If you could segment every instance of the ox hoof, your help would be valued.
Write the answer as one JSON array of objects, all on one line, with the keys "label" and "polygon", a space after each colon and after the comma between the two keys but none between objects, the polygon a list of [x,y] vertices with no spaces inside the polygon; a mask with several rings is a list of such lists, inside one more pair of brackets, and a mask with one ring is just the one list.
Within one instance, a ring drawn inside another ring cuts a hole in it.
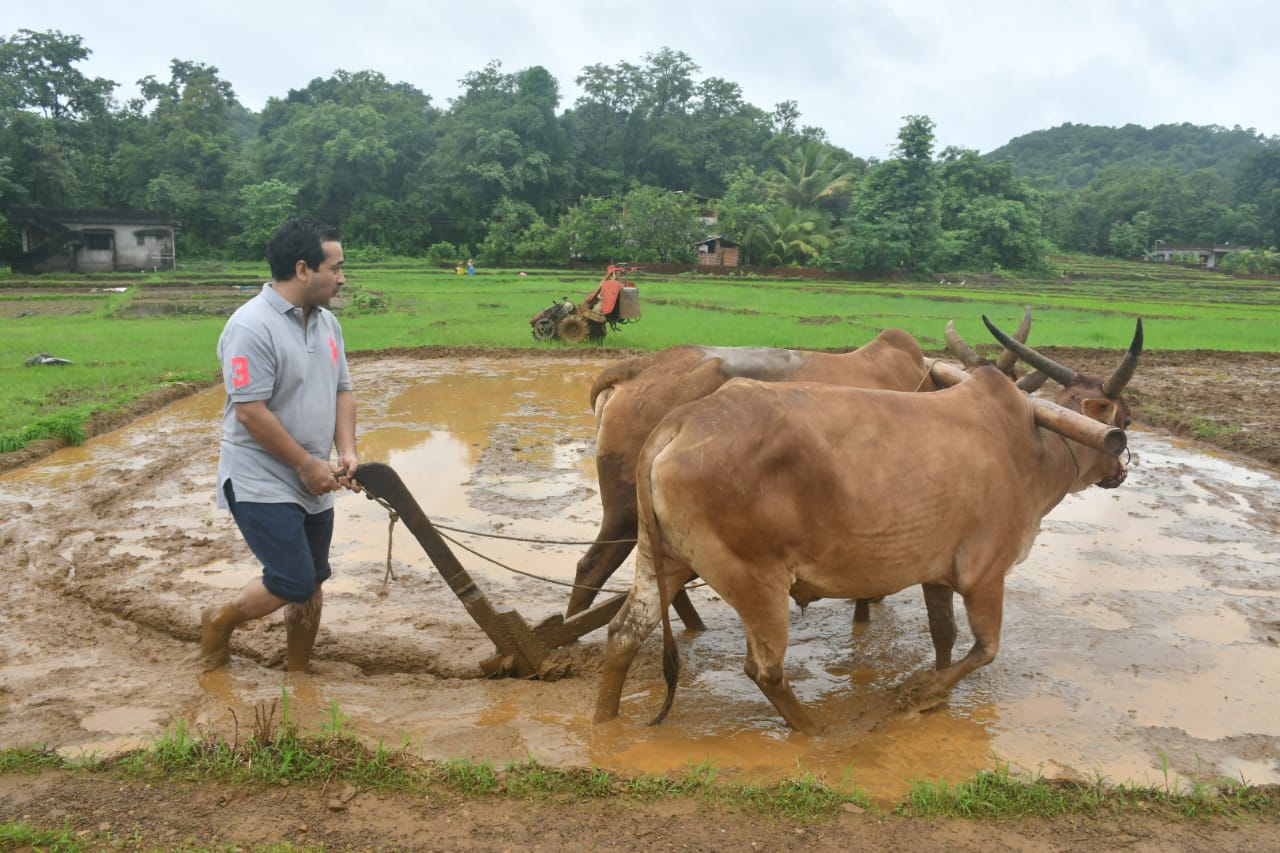
[{"label": "ox hoof", "polygon": [[946,703],[949,693],[938,686],[934,673],[926,671],[914,674],[899,686],[896,704],[897,710],[901,712],[922,712],[934,709]]}]

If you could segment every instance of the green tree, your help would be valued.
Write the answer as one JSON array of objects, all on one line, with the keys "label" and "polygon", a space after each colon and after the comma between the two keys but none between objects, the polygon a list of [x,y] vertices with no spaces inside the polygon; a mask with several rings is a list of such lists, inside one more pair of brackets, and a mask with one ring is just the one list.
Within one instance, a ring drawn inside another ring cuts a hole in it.
[{"label": "green tree", "polygon": [[560,265],[565,263],[570,255],[570,246],[566,231],[559,228],[552,228],[542,218],[535,219],[520,237],[515,247],[515,257],[530,264],[547,265]]},{"label": "green tree", "polygon": [[620,224],[623,210],[622,198],[612,196],[601,198],[584,197],[560,219],[557,225],[557,240],[568,246],[569,259],[612,262],[625,260],[627,254],[621,232]]},{"label": "green tree", "polygon": [[439,122],[435,145],[414,180],[416,194],[439,205],[440,233],[457,242],[480,243],[487,222],[503,198],[524,202],[546,217],[561,211],[568,178],[561,130],[554,113],[560,96],[554,80],[542,67],[533,67],[514,74],[505,74],[496,60],[479,71],[468,74],[460,81],[465,89]]},{"label": "green tree", "polygon": [[623,241],[618,259],[634,262],[661,262],[690,263],[695,260],[695,242],[702,238],[704,228],[692,201],[680,192],[670,192],[654,187],[638,187],[626,194],[621,225]]},{"label": "green tree", "polygon": [[919,273],[928,271],[941,247],[940,240],[942,236],[940,190],[932,157],[934,123],[927,116],[906,116],[906,124],[900,129],[894,158],[876,166],[860,182],[844,226],[846,236],[836,244],[831,256],[845,268],[885,274],[898,272]]},{"label": "green tree", "polygon": [[233,126],[247,114],[237,100],[230,83],[220,78],[217,67],[175,59],[170,62],[170,78],[164,82],[151,75],[139,81],[142,98],[134,106],[137,118],[129,123],[129,138],[117,147],[112,163],[120,199],[129,206],[167,211],[181,224],[184,241],[197,253],[222,248],[235,231],[234,185],[229,179],[241,149],[233,136]]},{"label": "green tree", "polygon": [[1231,251],[1225,255],[1219,265],[1222,269],[1233,272],[1240,272],[1254,274],[1275,275],[1280,274],[1280,253],[1271,250],[1258,248],[1258,249]]},{"label": "green tree", "polygon": [[291,90],[285,98],[270,98],[262,114],[260,135],[252,146],[252,166],[248,171],[252,184],[274,178],[298,189],[298,209],[321,217],[341,228],[345,240],[354,246],[378,246],[401,254],[421,254],[431,241],[444,204],[423,185],[422,169],[433,148],[438,111],[431,106],[430,98],[409,84],[391,83],[374,71],[338,71],[332,77],[312,80],[305,89]]},{"label": "green tree", "polygon": [[83,46],[81,36],[67,35],[55,30],[39,32],[21,28],[14,36],[7,38],[0,37],[0,122],[4,121],[4,114],[17,110],[32,110],[46,118],[75,120],[103,116],[109,111],[111,96],[116,84],[105,78],[85,76],[74,64],[85,61],[93,53]]},{"label": "green tree", "polygon": [[803,266],[815,264],[820,257],[832,247],[832,241],[827,231],[827,217],[821,211],[799,209],[782,203],[765,213],[755,228],[749,240],[763,244],[763,264],[769,266]]},{"label": "green tree", "polygon": [[939,268],[991,270],[997,266],[1010,269],[1035,269],[1043,267],[1048,247],[1042,235],[1044,208],[1043,198],[1027,181],[1017,178],[1010,160],[991,162],[980,157],[976,151],[951,147],[943,152],[937,166],[941,188],[940,207],[943,235],[935,260]]},{"label": "green tree", "polygon": [[780,158],[780,167],[767,173],[769,197],[795,208],[818,210],[833,210],[851,194],[855,179],[855,165],[846,155],[842,157],[839,149],[819,142],[810,141],[799,144],[791,153]]},{"label": "green tree", "polygon": [[750,265],[762,265],[768,250],[768,244],[760,225],[771,207],[768,198],[768,187],[764,177],[749,166],[743,166],[731,176],[728,188],[723,196],[714,206],[717,213],[717,222],[712,228],[720,234],[741,245],[741,262]]},{"label": "green tree", "polygon": [[1258,248],[1280,249],[1280,142],[1248,157],[1241,165],[1232,182],[1231,196],[1237,210],[1249,204],[1256,225]]},{"label": "green tree", "polygon": [[1145,211],[1138,211],[1131,220],[1113,223],[1108,235],[1108,247],[1111,254],[1121,257],[1134,258],[1144,256],[1151,244],[1150,229],[1150,215]]},{"label": "green tree", "polygon": [[523,259],[520,253],[520,245],[536,224],[542,222],[535,209],[528,203],[503,198],[496,206],[488,222],[486,235],[478,250],[480,259],[488,266],[506,266]]},{"label": "green tree", "polygon": [[231,240],[231,244],[239,258],[256,260],[265,258],[271,235],[279,225],[297,210],[298,189],[279,180],[271,179],[260,183],[242,187],[239,191],[239,212],[237,219],[241,229]]},{"label": "green tree", "polygon": [[10,38],[0,37],[0,156],[10,163],[10,185],[6,193],[6,203],[53,207],[95,206],[102,203],[107,184],[105,163],[114,142],[115,120],[110,111],[114,81],[87,77],[74,66],[92,55],[79,37],[55,31],[37,32],[23,28]]}]

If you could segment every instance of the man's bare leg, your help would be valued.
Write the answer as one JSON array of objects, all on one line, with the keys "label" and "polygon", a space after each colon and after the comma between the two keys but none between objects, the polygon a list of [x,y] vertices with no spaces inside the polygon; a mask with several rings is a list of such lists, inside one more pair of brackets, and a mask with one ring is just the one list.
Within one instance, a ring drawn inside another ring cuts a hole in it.
[{"label": "man's bare leg", "polygon": [[310,671],[310,658],[320,621],[322,606],[322,587],[318,587],[310,599],[302,604],[289,603],[285,609],[284,620],[286,631],[286,670],[294,672],[303,672]]},{"label": "man's bare leg", "polygon": [[201,647],[198,661],[204,673],[228,664],[230,657],[230,639],[235,627],[244,622],[264,616],[277,610],[288,602],[267,591],[260,578],[249,582],[231,602],[222,606],[213,605],[203,610],[201,618]]}]

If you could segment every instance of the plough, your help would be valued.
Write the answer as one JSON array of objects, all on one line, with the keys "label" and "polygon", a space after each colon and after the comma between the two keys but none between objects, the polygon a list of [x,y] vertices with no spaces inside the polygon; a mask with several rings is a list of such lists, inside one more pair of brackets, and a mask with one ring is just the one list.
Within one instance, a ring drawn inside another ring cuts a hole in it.
[{"label": "plough", "polygon": [[555,614],[532,626],[515,610],[496,608],[479,588],[414,498],[398,474],[383,462],[362,463],[354,477],[370,497],[386,504],[413,534],[467,611],[496,647],[496,653],[480,663],[482,671],[489,676],[540,677],[544,663],[551,652],[608,623],[626,598],[626,593],[620,593],[567,620],[560,614]]}]

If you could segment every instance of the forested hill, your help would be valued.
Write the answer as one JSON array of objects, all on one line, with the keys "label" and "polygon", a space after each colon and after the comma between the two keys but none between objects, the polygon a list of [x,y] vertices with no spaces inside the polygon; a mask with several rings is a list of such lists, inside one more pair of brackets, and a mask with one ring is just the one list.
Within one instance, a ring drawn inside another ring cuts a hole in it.
[{"label": "forested hill", "polygon": [[291,212],[316,216],[338,227],[351,258],[400,254],[450,266],[470,257],[483,267],[556,266],[570,262],[696,263],[716,236],[739,247],[738,261],[745,266],[822,268],[883,276],[928,275],[937,270],[1039,270],[1052,250],[1141,258],[1158,243],[1231,243],[1236,248],[1223,263],[1245,263],[1256,272],[1280,269],[1280,140],[1248,130],[1188,125],[1109,128],[1070,124],[1020,137],[989,155],[956,146],[937,151],[932,118],[907,114],[889,158],[869,161],[831,143],[822,129],[801,124],[796,101],[782,101],[769,111],[748,103],[737,83],[702,73],[689,55],[663,47],[640,61],[586,66],[575,80],[582,94],[563,105],[560,82],[542,65],[506,72],[496,60],[461,77],[462,94],[439,107],[429,94],[374,70],[338,71],[270,99],[260,113],[245,108],[215,66],[174,58],[167,73],[139,80],[141,97],[121,105],[112,80],[87,76],[76,67],[91,54],[79,36],[22,29],[0,40],[0,256],[21,269],[39,263],[23,234],[31,209],[128,209],[162,212],[179,224],[184,257],[263,258],[272,230]]},{"label": "forested hill", "polygon": [[1011,158],[1018,176],[1031,179],[1050,178],[1055,189],[1082,189],[1103,170],[1112,165],[1137,166],[1150,169],[1171,168],[1184,173],[1202,169],[1215,170],[1225,181],[1230,181],[1241,161],[1269,147],[1280,146],[1280,137],[1266,137],[1251,129],[1198,126],[1187,123],[1159,125],[1151,128],[1130,124],[1118,128],[1067,123],[1051,129],[1037,131],[1020,136],[983,156],[992,162]]}]

